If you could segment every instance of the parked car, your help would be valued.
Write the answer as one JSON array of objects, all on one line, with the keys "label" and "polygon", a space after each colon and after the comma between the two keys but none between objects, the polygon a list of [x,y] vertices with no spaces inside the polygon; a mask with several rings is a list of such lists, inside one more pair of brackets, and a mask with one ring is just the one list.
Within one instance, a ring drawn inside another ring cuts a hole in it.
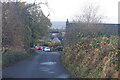
[{"label": "parked car", "polygon": [[41,48],[37,46],[35,46],[34,49],[41,50]]},{"label": "parked car", "polygon": [[45,47],[43,47],[45,46],[41,47],[41,50],[44,51]]},{"label": "parked car", "polygon": [[44,51],[48,51],[48,52],[52,50],[48,47],[46,47],[42,50]]}]

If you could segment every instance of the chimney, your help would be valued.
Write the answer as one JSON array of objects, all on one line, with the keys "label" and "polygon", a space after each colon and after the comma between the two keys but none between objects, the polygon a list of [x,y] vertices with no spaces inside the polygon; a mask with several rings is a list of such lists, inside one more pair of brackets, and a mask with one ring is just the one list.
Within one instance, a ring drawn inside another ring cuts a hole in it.
[{"label": "chimney", "polygon": [[66,28],[69,24],[68,18],[66,22]]}]

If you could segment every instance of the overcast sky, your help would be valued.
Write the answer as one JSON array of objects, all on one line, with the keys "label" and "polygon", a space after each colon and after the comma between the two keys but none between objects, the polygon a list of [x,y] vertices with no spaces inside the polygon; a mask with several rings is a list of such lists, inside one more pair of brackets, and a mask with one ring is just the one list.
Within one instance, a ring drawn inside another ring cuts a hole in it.
[{"label": "overcast sky", "polygon": [[[66,19],[72,20],[75,15],[78,15],[83,12],[80,11],[84,8],[85,5],[89,5],[91,2],[93,5],[97,5],[100,6],[99,12],[103,17],[104,15],[104,21],[107,23],[118,23],[118,3],[120,0],[36,0],[38,2],[42,1],[43,2],[47,1],[50,8],[51,8],[50,10],[51,14],[49,18],[52,20],[50,21],[66,21]],[[48,13],[48,10],[46,6],[42,5],[41,6],[45,15],[49,14]],[[23,1],[27,1],[32,2],[35,0],[22,0]]]}]

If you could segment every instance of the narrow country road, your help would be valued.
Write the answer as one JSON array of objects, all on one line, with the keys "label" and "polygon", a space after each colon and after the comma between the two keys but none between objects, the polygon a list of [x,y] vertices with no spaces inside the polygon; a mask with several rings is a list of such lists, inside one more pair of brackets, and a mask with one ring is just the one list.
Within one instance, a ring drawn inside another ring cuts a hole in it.
[{"label": "narrow country road", "polygon": [[37,50],[37,53],[38,51],[39,55],[34,56],[22,61],[20,61],[20,62],[9,67],[4,69],[2,72],[2,77],[5,78],[68,78],[70,77],[68,73],[63,67],[60,62],[60,53],[56,52],[45,52]]}]

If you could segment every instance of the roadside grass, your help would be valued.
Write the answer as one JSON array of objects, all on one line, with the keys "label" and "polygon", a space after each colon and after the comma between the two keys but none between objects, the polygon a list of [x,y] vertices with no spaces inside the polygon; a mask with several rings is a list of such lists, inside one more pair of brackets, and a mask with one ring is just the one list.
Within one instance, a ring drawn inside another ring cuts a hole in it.
[{"label": "roadside grass", "polygon": [[7,50],[5,54],[2,55],[2,66],[3,68],[9,66],[9,65],[17,62],[31,56],[37,55],[39,53],[33,52],[27,52],[19,50]]}]

